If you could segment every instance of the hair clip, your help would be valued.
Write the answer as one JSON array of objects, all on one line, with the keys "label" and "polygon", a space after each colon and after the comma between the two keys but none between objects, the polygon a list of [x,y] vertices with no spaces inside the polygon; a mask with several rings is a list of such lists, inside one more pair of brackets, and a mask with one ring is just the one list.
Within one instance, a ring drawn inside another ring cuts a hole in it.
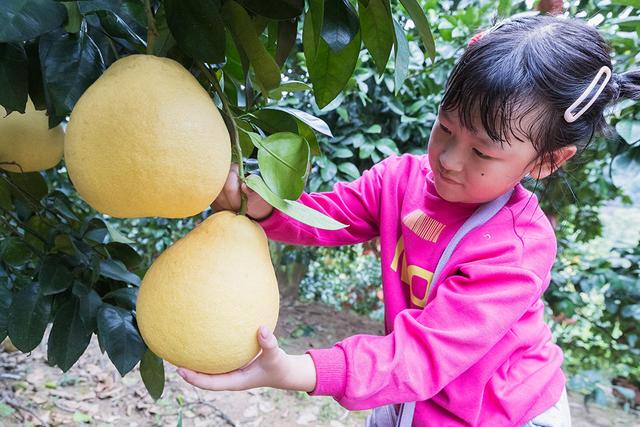
[{"label": "hair clip", "polygon": [[[565,110],[564,119],[569,123],[576,121],[583,113],[589,109],[604,89],[611,78],[612,75],[611,70],[608,66],[602,66],[591,83],[575,102]],[[572,114],[572,110],[580,105],[592,91],[604,73],[605,77],[603,82],[589,102],[576,114]]]}]

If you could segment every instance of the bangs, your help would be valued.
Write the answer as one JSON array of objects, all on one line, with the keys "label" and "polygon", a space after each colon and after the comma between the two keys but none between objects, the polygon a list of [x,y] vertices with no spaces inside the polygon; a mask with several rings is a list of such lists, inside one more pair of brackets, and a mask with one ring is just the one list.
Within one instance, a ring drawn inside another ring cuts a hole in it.
[{"label": "bangs", "polygon": [[[454,68],[447,82],[441,106],[444,111],[457,113],[461,125],[473,133],[477,133],[478,127],[482,128],[491,140],[502,146],[514,139],[523,142],[529,140],[537,150],[549,136],[548,132],[550,127],[542,124],[551,124],[553,117],[540,99],[535,96],[538,92],[534,78],[527,70],[526,61],[521,48],[513,43],[497,44],[488,48],[485,38],[490,38],[485,36],[467,49]],[[528,125],[522,120],[528,118]]]}]

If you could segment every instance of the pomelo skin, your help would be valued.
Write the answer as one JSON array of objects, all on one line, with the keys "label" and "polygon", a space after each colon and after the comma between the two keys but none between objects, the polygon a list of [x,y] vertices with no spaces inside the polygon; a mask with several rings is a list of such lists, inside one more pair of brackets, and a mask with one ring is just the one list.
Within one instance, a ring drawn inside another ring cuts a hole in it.
[{"label": "pomelo skin", "polygon": [[228,174],[231,160],[230,136],[223,120],[209,94],[187,70],[174,60],[149,55],[131,55],[116,61],[84,92],[72,111],[65,139],[65,160],[71,180],[81,197],[96,210],[115,217],[157,217],[178,218],[192,216],[205,210],[220,192]]},{"label": "pomelo skin", "polygon": [[0,168],[12,172],[32,172],[45,170],[56,166],[63,157],[63,149],[64,133],[60,125],[50,130],[48,124],[48,118],[45,111],[36,111],[31,100],[28,100],[24,115],[16,112],[4,117],[0,117]]},{"label": "pomelo skin", "polygon": [[177,366],[208,374],[226,373],[244,366],[257,356],[260,349],[257,339],[257,331],[262,324],[274,331],[279,311],[279,295],[275,272],[271,262],[266,235],[260,226],[245,216],[229,211],[221,211],[209,217],[194,229],[163,252],[150,267],[142,282],[137,301],[136,313],[138,326],[146,344],[156,355]]}]

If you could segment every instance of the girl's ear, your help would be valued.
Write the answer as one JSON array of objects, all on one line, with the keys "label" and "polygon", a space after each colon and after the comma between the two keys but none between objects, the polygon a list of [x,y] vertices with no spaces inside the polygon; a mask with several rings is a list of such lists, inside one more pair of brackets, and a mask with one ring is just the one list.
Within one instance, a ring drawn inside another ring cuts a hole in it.
[{"label": "girl's ear", "polygon": [[558,169],[576,154],[578,148],[574,145],[570,145],[556,149],[551,156],[545,156],[545,159],[541,159],[535,163],[534,167],[531,169],[530,174],[534,179],[543,179],[550,175]]}]

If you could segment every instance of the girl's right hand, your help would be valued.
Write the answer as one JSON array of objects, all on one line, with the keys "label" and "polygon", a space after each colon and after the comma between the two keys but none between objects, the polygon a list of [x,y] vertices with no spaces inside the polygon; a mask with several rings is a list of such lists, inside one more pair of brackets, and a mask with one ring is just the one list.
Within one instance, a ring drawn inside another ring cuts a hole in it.
[{"label": "girl's right hand", "polygon": [[238,164],[232,163],[229,174],[221,192],[216,199],[211,205],[214,211],[226,210],[239,211],[241,204],[241,197],[240,188],[247,196],[247,215],[253,219],[258,221],[265,218],[271,214],[273,207],[265,201],[260,195],[249,188],[244,183],[240,186],[239,169]]}]

